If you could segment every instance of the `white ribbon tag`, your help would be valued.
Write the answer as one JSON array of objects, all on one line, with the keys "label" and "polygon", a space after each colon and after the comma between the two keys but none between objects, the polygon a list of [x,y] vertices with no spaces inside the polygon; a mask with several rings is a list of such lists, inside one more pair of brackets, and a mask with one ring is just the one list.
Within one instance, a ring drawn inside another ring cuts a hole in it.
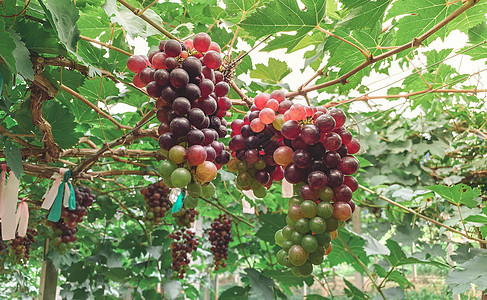
[{"label": "white ribbon tag", "polygon": [[[249,202],[244,199],[246,198],[242,198],[243,213],[254,214],[255,214],[255,208],[251,206]],[[243,191],[242,191],[246,196],[253,200],[255,199],[255,196],[252,190],[245,190]]]},{"label": "white ribbon tag", "polygon": [[18,234],[21,238],[25,236],[27,232],[29,216],[29,212],[28,205],[26,201],[22,201],[19,205],[16,216],[16,222],[18,225]]},{"label": "white ribbon tag", "polygon": [[44,201],[41,207],[48,210],[51,208],[55,199],[56,198],[59,187],[63,180],[62,175],[58,174],[54,174],[51,178],[55,180],[53,185],[49,191],[48,191]]},{"label": "white ribbon tag", "polygon": [[283,179],[282,182],[282,197],[285,198],[291,198],[293,195],[293,187],[291,183],[290,183],[285,179]]},{"label": "white ribbon tag", "polygon": [[2,170],[0,170],[0,219],[2,218],[5,207],[4,194],[6,174],[6,165],[4,164],[2,164]]},{"label": "white ribbon tag", "polygon": [[65,207],[69,207],[69,199],[71,192],[70,194],[70,190],[69,187],[67,183],[65,183],[63,199],[63,206]]},{"label": "white ribbon tag", "polygon": [[10,240],[15,238],[15,232],[17,228],[16,215],[16,211],[18,198],[19,186],[19,181],[11,170],[9,177],[6,187],[4,197],[4,211],[1,224],[2,232],[2,236],[3,240]]}]

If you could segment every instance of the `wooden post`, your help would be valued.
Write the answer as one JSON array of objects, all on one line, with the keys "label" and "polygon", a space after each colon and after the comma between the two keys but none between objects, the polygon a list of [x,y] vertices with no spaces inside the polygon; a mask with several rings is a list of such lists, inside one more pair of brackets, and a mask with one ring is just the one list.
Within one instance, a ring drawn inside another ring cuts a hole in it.
[{"label": "wooden post", "polygon": [[[412,282],[415,283],[416,283],[417,279],[417,269],[416,264],[413,264],[412,267]],[[413,240],[411,250],[412,253],[410,254],[414,254],[415,250],[415,243]]]},{"label": "wooden post", "polygon": [[53,264],[51,260],[47,259],[47,253],[49,248],[49,244],[50,240],[48,238],[45,240],[44,251],[44,259],[42,265],[41,275],[39,289],[39,298],[37,299],[44,300],[56,300],[57,286],[58,272]]},{"label": "wooden post", "polygon": [[219,294],[219,277],[217,272],[215,275],[215,285],[214,296],[214,300],[218,300]]},{"label": "wooden post", "polygon": [[[361,217],[360,212],[361,210],[359,206],[355,206],[357,207],[352,215],[352,221],[353,231],[358,234],[362,234],[361,225]],[[363,291],[364,281],[363,277],[361,273],[357,271],[355,271],[355,283],[356,287]]]}]

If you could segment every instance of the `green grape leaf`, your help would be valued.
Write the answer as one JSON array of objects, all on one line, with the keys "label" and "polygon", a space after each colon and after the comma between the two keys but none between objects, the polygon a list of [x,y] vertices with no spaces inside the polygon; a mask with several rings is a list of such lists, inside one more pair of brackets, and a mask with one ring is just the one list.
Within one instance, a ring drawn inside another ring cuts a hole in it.
[{"label": "green grape leaf", "polygon": [[477,60],[487,58],[487,43],[484,42],[487,40],[487,23],[481,23],[476,26],[469,29],[468,33],[469,41],[470,45],[464,48],[467,49],[477,44],[484,43],[472,49],[467,51],[466,54],[471,56],[473,60]]},{"label": "green grape leaf", "polygon": [[46,27],[36,22],[21,19],[15,23],[14,29],[21,37],[26,46],[29,50],[34,51],[38,53],[61,55],[66,56],[67,54],[66,50],[58,41],[46,28]]},{"label": "green grape leaf", "polygon": [[251,10],[255,5],[258,5],[259,1],[255,0],[224,0],[225,8],[226,11],[231,14],[234,14],[242,12],[247,12]]},{"label": "green grape leaf", "polygon": [[218,298],[218,299],[225,300],[235,300],[233,299],[241,300],[248,299],[249,295],[250,288],[249,286],[243,287],[237,286],[233,286],[231,287],[226,289],[222,292]]},{"label": "green grape leaf", "polygon": [[443,198],[453,204],[458,205],[462,204],[470,208],[476,207],[479,203],[474,199],[480,196],[480,190],[476,188],[472,189],[471,187],[464,184],[458,184],[453,186],[449,187],[441,185],[428,186],[426,188],[435,192]]},{"label": "green grape leaf", "polygon": [[291,73],[292,70],[289,68],[285,62],[273,58],[269,58],[268,65],[260,64],[256,64],[255,69],[250,72],[250,75],[252,78],[261,79],[263,82],[271,84],[277,84],[281,83],[282,79],[286,76]]},{"label": "green grape leaf", "polygon": [[61,148],[65,149],[70,148],[75,145],[83,134],[75,131],[77,124],[74,119],[74,117],[67,108],[62,107],[58,102],[54,101],[50,101],[43,104],[43,115],[46,120],[51,124],[52,129],[52,133],[55,141]]},{"label": "green grape leaf", "polygon": [[448,286],[452,289],[453,294],[458,294],[462,293],[471,289],[471,284],[474,284],[478,286],[479,290],[483,290],[487,289],[487,273],[484,271],[487,270],[487,254],[483,253],[475,256],[471,259],[463,263],[457,268],[448,274],[445,281]]},{"label": "green grape leaf", "polygon": [[386,260],[390,263],[391,266],[396,267],[411,264],[415,264],[419,263],[424,264],[428,264],[440,267],[445,267],[449,266],[439,262],[433,261],[421,260],[414,257],[407,257],[402,248],[395,240],[389,239],[386,244],[390,251],[390,255],[386,256]]},{"label": "green grape leaf", "polygon": [[281,285],[288,286],[302,286],[305,282],[310,287],[313,283],[314,279],[311,277],[297,277],[289,270],[265,270],[262,274],[273,279]]},{"label": "green grape leaf", "polygon": [[487,216],[483,215],[473,215],[466,217],[465,220],[466,221],[477,223],[487,224]]},{"label": "green grape leaf", "polygon": [[20,36],[14,32],[10,32],[13,38],[16,46],[13,55],[15,58],[16,64],[16,68],[17,72],[21,74],[23,77],[32,81],[34,80],[34,72],[32,63],[30,59],[30,54],[24,43],[21,40]]},{"label": "green grape leaf", "polygon": [[258,271],[252,268],[247,268],[243,271],[245,271],[250,282],[251,289],[250,292],[253,297],[262,297],[262,299],[274,299],[274,290],[275,284],[273,280],[268,278],[263,275]]},{"label": "green grape leaf", "polygon": [[348,298],[349,299],[357,300],[362,299],[367,299],[368,297],[367,295],[350,282],[344,278],[343,279],[346,286],[345,290],[345,294]]},{"label": "green grape leaf", "polygon": [[53,24],[52,24],[55,28],[60,41],[65,45],[67,49],[73,53],[76,53],[76,46],[79,39],[80,32],[76,23],[79,18],[79,12],[76,6],[73,1],[67,0],[46,0],[46,6],[48,10],[52,17]]},{"label": "green grape leaf", "polygon": [[274,236],[276,232],[281,229],[286,225],[285,216],[284,214],[263,214],[259,216],[259,219],[262,223],[262,227],[257,231],[255,235],[261,239],[274,245]]},{"label": "green grape leaf", "polygon": [[384,14],[387,8],[392,1],[392,0],[363,1],[350,0],[341,0],[342,4],[350,11],[342,21],[338,22],[337,26],[353,29],[358,29],[362,30],[366,28],[373,28],[379,23],[380,25],[383,18],[384,18]]},{"label": "green grape leaf", "polygon": [[110,23],[110,21],[106,14],[101,7],[88,5],[83,10],[80,15],[79,19],[77,23],[82,34],[94,38],[98,37],[101,34],[109,29],[108,26]]},{"label": "green grape leaf", "polygon": [[363,235],[360,235],[366,242],[364,246],[364,250],[367,255],[367,256],[374,255],[389,255],[390,253],[389,249],[387,247],[371,236],[366,234],[361,234]]},{"label": "green grape leaf", "polygon": [[302,3],[308,8],[304,11],[302,11],[295,0],[272,0],[263,7],[257,9],[248,17],[243,21],[240,24],[249,34],[257,38],[267,35],[282,32],[296,31],[295,37],[302,39],[310,31],[320,24],[326,13],[326,1],[320,0],[303,0]]},{"label": "green grape leaf", "polygon": [[342,227],[338,229],[338,233],[339,237],[332,241],[333,247],[333,251],[327,255],[327,259],[332,267],[338,265],[342,263],[350,263],[358,272],[364,272],[360,266],[356,261],[353,256],[348,253],[348,251],[352,251],[363,263],[368,264],[368,258],[364,248],[365,244],[365,240],[360,236]]},{"label": "green grape leaf", "polygon": [[16,46],[15,40],[13,37],[10,32],[7,32],[3,31],[5,32],[0,32],[0,56],[9,68],[12,73],[17,73],[16,64],[16,59],[13,53],[15,52]]},{"label": "green grape leaf", "polygon": [[8,139],[7,139],[4,144],[4,150],[3,152],[6,158],[7,166],[11,167],[10,168],[14,173],[17,178],[20,179],[24,173],[22,162],[22,157],[20,152],[17,146],[12,142]]}]

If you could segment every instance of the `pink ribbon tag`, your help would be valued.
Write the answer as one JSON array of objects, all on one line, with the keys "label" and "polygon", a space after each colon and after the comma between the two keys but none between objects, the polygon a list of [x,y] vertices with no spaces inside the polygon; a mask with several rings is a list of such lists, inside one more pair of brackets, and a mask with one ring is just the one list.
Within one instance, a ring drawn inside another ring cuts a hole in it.
[{"label": "pink ribbon tag", "polygon": [[11,170],[9,177],[5,190],[4,195],[4,210],[2,218],[1,226],[2,230],[2,236],[3,240],[10,240],[15,238],[15,234],[17,227],[16,213],[18,197],[19,187],[19,181]]},{"label": "pink ribbon tag", "polygon": [[29,216],[29,212],[28,205],[26,201],[22,200],[17,210],[16,218],[16,222],[18,225],[18,234],[21,238],[25,236],[27,232]]},{"label": "pink ribbon tag", "polygon": [[282,198],[291,198],[293,195],[293,187],[291,183],[290,183],[285,179],[283,179],[282,182]]}]

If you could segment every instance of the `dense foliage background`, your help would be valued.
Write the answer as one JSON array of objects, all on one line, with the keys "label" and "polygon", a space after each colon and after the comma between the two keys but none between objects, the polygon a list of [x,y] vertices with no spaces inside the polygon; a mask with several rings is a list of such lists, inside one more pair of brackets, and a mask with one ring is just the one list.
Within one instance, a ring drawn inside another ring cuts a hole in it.
[{"label": "dense foliage background", "polygon": [[[21,179],[20,197],[29,199],[30,227],[39,231],[29,262],[23,267],[6,253],[0,254],[0,296],[5,299],[38,295],[42,259],[51,260],[59,273],[60,295],[67,299],[117,299],[125,296],[143,299],[174,298],[202,298],[218,293],[220,299],[275,298],[300,298],[305,289],[308,299],[354,298],[427,299],[450,297],[455,294],[478,296],[487,288],[487,213],[486,200],[487,150],[485,66],[487,55],[487,1],[475,0],[383,0],[369,1],[347,0],[194,0],[190,1],[102,0],[0,0],[0,152],[0,163],[6,162]],[[354,199],[359,206],[353,221],[342,228],[319,272],[308,278],[297,278],[276,264],[274,234],[284,223],[288,200],[281,197],[281,186],[275,184],[266,198],[251,200],[236,189],[231,172],[219,171],[218,200],[200,202],[197,235],[204,237],[185,280],[172,279],[169,233],[175,226],[171,217],[165,217],[165,224],[150,230],[142,223],[144,202],[139,189],[157,180],[157,161],[163,157],[155,137],[154,100],[130,84],[133,76],[126,68],[127,55],[133,53],[134,38],[144,39],[152,49],[164,38],[161,28],[182,39],[204,31],[220,44],[228,62],[256,46],[234,69],[237,92],[231,93],[235,106],[230,121],[248,110],[241,98],[281,88],[297,101],[330,106],[338,105],[352,116],[350,128],[361,141],[359,188]],[[80,228],[76,249],[62,256],[44,243],[53,234],[45,223],[47,212],[39,207],[51,175],[62,166],[75,169],[76,183],[87,185],[100,195]],[[235,221],[227,269],[214,272],[209,245],[203,231],[222,211],[232,215]],[[255,207],[255,214],[242,213],[242,198]],[[361,284],[353,283],[354,270],[366,277]],[[311,79],[295,75],[310,69],[317,73]],[[458,38],[451,49],[440,43],[454,36]],[[270,56],[266,64],[251,61],[258,53],[259,57]],[[297,91],[290,91],[289,80],[303,84]],[[427,280],[438,283],[420,292]],[[290,70],[291,59],[301,70]],[[150,119],[141,129],[133,128]],[[466,63],[475,68],[464,69]]]}]

